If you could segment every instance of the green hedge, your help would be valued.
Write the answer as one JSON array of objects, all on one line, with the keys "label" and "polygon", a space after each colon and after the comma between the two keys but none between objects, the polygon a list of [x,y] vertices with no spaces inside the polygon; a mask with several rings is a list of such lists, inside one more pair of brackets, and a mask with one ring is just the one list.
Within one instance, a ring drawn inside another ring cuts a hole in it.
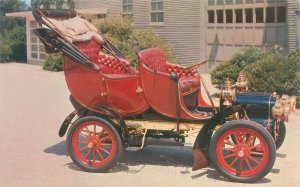
[{"label": "green hedge", "polygon": [[242,72],[244,73],[250,85],[250,91],[265,92],[276,92],[281,94],[285,94],[296,95],[299,91],[300,78],[299,74],[300,70],[300,52],[298,51],[290,53],[287,55],[283,55],[280,47],[274,46],[272,53],[267,55],[263,53],[257,49],[253,48],[249,48],[245,49],[238,53],[230,60],[218,66],[211,74],[213,84],[221,85],[225,84],[226,79],[229,78],[232,82],[236,81],[239,73]]},{"label": "green hedge", "polygon": [[246,67],[243,71],[249,82],[251,91],[268,92],[272,92],[276,91],[278,93],[283,94],[296,95],[299,90],[299,79],[300,55],[296,53],[292,53],[287,56],[276,54],[270,55],[259,61]]},{"label": "green hedge", "polygon": [[47,54],[45,60],[44,64],[43,65],[43,69],[45,70],[59,72],[57,71],[62,71],[63,69],[63,59],[62,55],[58,54]]},{"label": "green hedge", "polygon": [[212,83],[217,85],[220,86],[226,83],[227,77],[231,82],[236,81],[240,71],[240,67],[239,69],[236,65],[234,65],[228,62],[226,62],[221,64],[211,73]]},{"label": "green hedge", "polygon": [[263,59],[266,55],[262,52],[256,48],[252,47],[247,48],[243,49],[242,50],[234,55],[232,59],[231,59],[227,62],[220,64],[211,74],[212,83],[217,85],[220,86],[224,84],[228,77],[230,81],[236,81],[237,78],[240,72],[244,68],[248,65],[256,62],[259,60]]}]

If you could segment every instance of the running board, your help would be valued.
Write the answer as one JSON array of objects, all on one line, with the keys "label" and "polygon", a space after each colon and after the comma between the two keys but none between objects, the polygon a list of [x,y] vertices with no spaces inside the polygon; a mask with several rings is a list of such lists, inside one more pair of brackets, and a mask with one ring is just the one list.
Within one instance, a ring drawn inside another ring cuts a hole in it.
[{"label": "running board", "polygon": [[[146,120],[125,120],[126,124],[134,124],[139,125],[143,128],[142,129],[167,131],[176,131],[177,127],[177,122],[167,121],[156,121],[150,120],[152,121]],[[179,126],[179,130],[182,131],[188,131],[196,129],[198,129],[200,130],[204,124],[205,123],[180,123]]]}]

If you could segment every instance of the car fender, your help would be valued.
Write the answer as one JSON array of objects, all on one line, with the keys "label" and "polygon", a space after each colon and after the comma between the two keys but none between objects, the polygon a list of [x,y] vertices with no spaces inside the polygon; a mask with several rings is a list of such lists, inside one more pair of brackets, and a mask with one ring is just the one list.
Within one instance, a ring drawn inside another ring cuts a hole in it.
[{"label": "car fender", "polygon": [[215,114],[215,115],[206,122],[199,132],[196,138],[193,149],[202,149],[207,148],[209,144],[214,130],[217,125],[221,123],[222,123],[226,122],[224,121],[226,117],[237,112],[243,111],[245,106],[243,105],[235,105],[228,107]]},{"label": "car fender", "polygon": [[[70,113],[63,122],[59,130],[59,136],[62,137],[65,135],[70,124],[73,119],[77,114],[81,114],[83,113],[87,115],[97,116],[103,118],[112,124],[116,129],[118,131],[123,142],[127,134],[127,130],[125,121],[121,118],[121,116],[116,113],[116,112],[109,108],[104,106],[94,106],[93,109],[93,111],[91,111],[86,108],[81,108],[80,110],[76,110]],[[112,117],[114,119],[119,123],[117,124],[115,124],[108,116]]]}]

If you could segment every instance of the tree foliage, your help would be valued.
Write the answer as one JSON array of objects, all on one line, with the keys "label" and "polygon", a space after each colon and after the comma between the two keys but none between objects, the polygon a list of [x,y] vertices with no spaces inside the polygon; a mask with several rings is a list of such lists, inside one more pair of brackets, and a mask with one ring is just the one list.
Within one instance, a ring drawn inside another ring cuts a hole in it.
[{"label": "tree foliage", "polygon": [[12,60],[21,61],[26,61],[26,40],[25,19],[19,18],[5,17],[5,13],[19,11],[26,10],[26,4],[19,0],[2,0],[0,3],[0,26],[1,24],[0,31],[0,62],[4,62]]}]

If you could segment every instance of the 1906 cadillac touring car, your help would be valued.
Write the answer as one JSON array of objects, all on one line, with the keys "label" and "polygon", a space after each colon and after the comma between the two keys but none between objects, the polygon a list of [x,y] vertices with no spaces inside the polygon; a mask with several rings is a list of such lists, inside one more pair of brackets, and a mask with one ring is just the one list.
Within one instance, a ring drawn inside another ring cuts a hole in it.
[{"label": "1906 cadillac touring car", "polygon": [[[90,172],[105,172],[114,166],[118,161],[124,147],[133,146],[143,148],[147,143],[147,138],[172,139],[179,144],[184,142],[186,137],[191,130],[200,129],[193,147],[194,161],[193,168],[194,170],[207,166],[210,161],[218,172],[230,180],[241,182],[252,182],[262,178],[269,173],[275,161],[276,147],[281,146],[285,135],[285,129],[284,120],[287,120],[290,109],[294,107],[294,99],[288,100],[286,96],[281,98],[273,94],[252,94],[247,92],[247,85],[242,77],[234,86],[227,82],[221,93],[220,104],[217,108],[212,101],[206,89],[210,103],[205,102],[200,88],[205,86],[197,69],[203,62],[187,67],[167,63],[164,52],[158,48],[146,49],[138,53],[138,70],[133,69],[122,53],[100,34],[96,28],[75,11],[71,10],[45,10],[33,9],[33,15],[41,27],[34,30],[34,32],[44,44],[48,53],[62,53],[64,57],[64,69],[66,81],[71,94],[70,99],[75,109],[64,121],[59,131],[61,137],[67,133],[67,148],[71,158],[82,170]],[[78,118],[74,121],[68,130],[69,126],[76,114]]]}]

